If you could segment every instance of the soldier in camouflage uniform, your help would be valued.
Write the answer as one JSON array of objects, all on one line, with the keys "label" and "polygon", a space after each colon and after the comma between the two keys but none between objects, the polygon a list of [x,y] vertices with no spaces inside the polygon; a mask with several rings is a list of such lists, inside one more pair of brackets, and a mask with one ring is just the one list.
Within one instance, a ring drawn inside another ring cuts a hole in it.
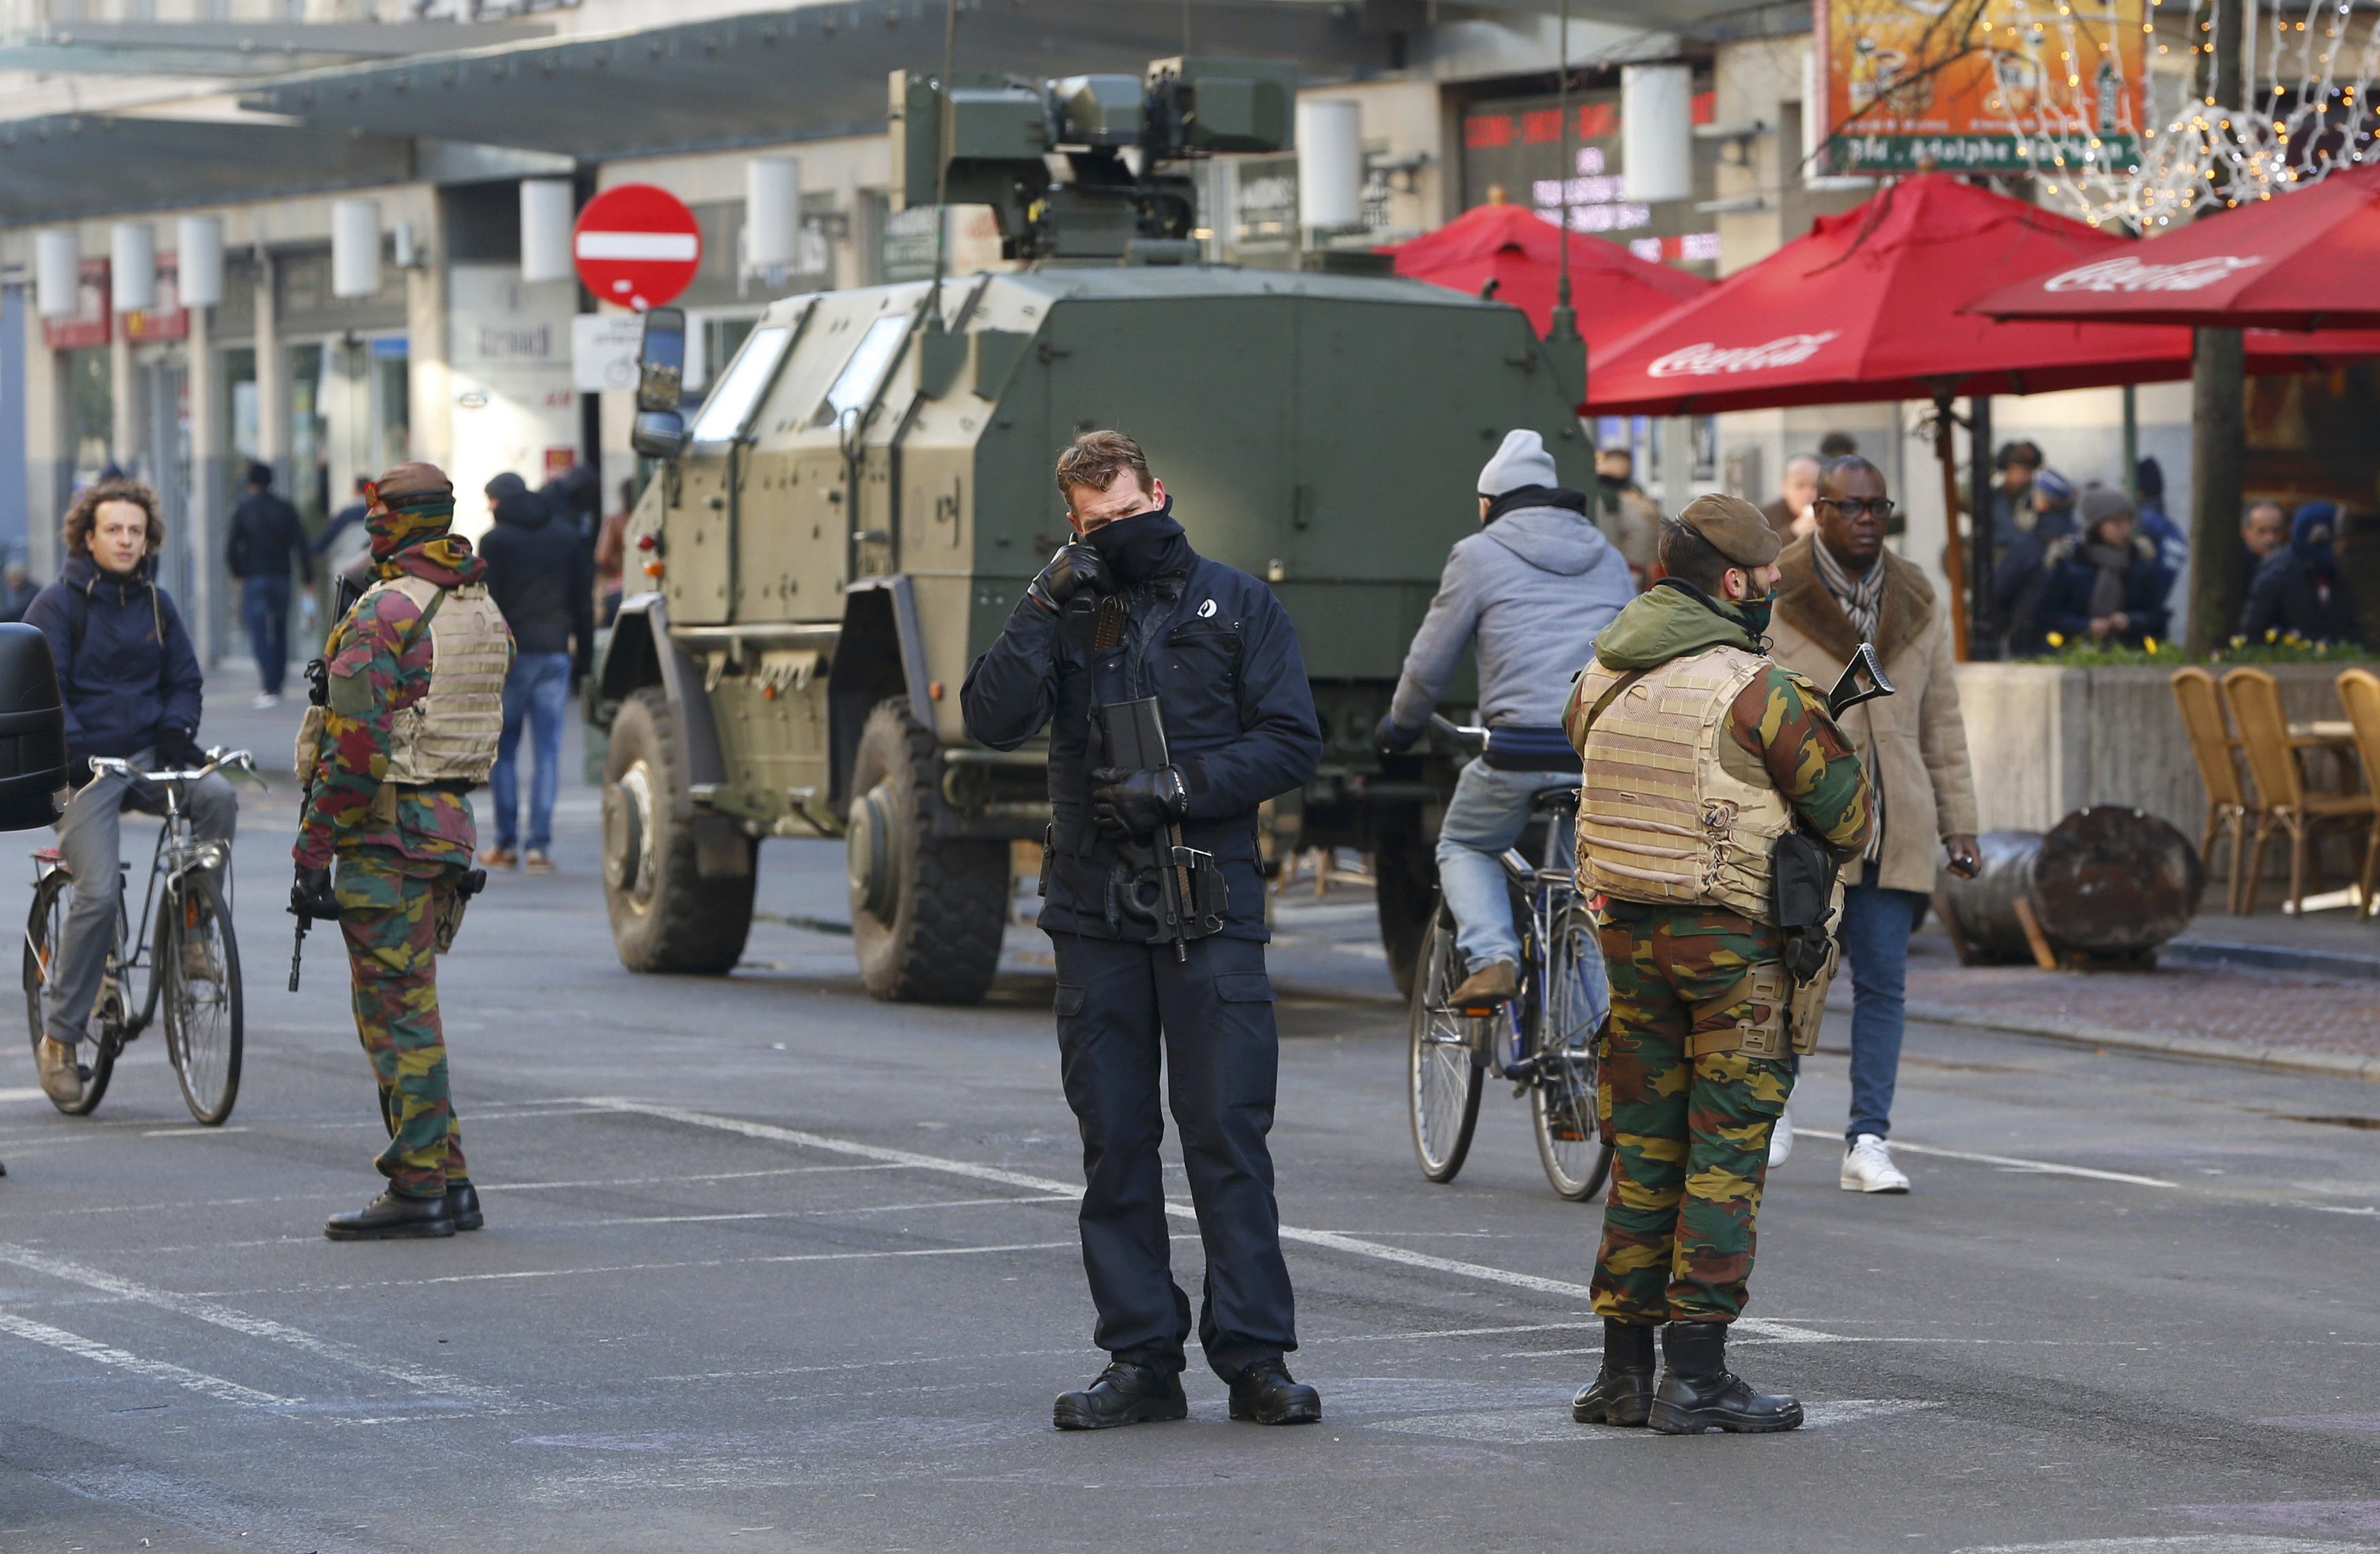
[{"label": "soldier in camouflage uniform", "polygon": [[307,796],[298,845],[291,910],[305,917],[338,918],[349,955],[358,1033],[374,1068],[389,1145],[376,1161],[389,1186],[368,1208],[331,1219],[324,1232],[334,1241],[448,1235],[483,1223],[452,1105],[435,979],[435,957],[452,939],[478,839],[468,790],[487,775],[501,727],[501,686],[513,652],[511,634],[485,591],[484,565],[450,528],[453,487],[434,466],[409,463],[390,470],[370,490],[367,523],[376,580],[334,629],[325,647],[327,705],[310,713],[298,747]]},{"label": "soldier in camouflage uniform", "polygon": [[[1576,1419],[1682,1433],[1791,1430],[1803,1421],[1796,1399],[1758,1394],[1724,1367],[1726,1327],[1742,1312],[1771,1135],[1792,1085],[1791,1052],[1813,1036],[1824,986],[1797,993],[1786,969],[1770,886],[1770,848],[1789,830],[1816,835],[1840,861],[1858,856],[1870,832],[1871,795],[1863,769],[1812,683],[1765,656],[1765,638],[1780,542],[1757,508],[1736,498],[1703,496],[1662,528],[1660,558],[1668,576],[1605,628],[1566,708],[1565,727],[1585,762],[1577,843],[1581,888],[1607,897],[1601,935],[1614,1002],[1598,1081],[1598,1110],[1616,1153],[1592,1297],[1607,1330],[1603,1369],[1573,1402]],[[1654,1389],[1653,1332],[1659,1326],[1668,1367]]]}]

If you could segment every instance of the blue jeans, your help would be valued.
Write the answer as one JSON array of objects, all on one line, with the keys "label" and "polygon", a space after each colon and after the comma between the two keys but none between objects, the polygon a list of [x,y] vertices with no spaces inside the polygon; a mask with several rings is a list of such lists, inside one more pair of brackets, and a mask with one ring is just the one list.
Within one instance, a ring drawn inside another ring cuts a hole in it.
[{"label": "blue jeans", "polygon": [[504,718],[497,759],[491,775],[499,847],[512,849],[518,835],[518,747],[525,718],[530,725],[536,766],[531,792],[526,849],[542,852],[551,850],[552,811],[558,789],[564,720],[569,698],[572,658],[568,652],[518,653],[508,673],[504,690]]},{"label": "blue jeans", "polygon": [[261,688],[267,694],[279,695],[285,676],[288,651],[288,618],[293,586],[288,574],[251,576],[241,579],[241,614],[259,669]]},{"label": "blue jeans", "polygon": [[[1518,842],[1530,818],[1530,799],[1542,789],[1577,786],[1575,773],[1500,771],[1475,758],[1463,767],[1441,821],[1436,854],[1444,896],[1457,924],[1457,942],[1467,965],[1475,968],[1499,959],[1517,964],[1521,951],[1500,855]],[[1581,961],[1593,1005],[1597,1011],[1609,1006],[1608,983],[1600,954],[1590,954]],[[1570,826],[1564,822],[1563,854],[1570,852]]]},{"label": "blue jeans", "polygon": [[1923,893],[1885,888],[1876,884],[1877,865],[1864,863],[1859,882],[1845,889],[1841,941],[1853,988],[1851,1074],[1852,1102],[1847,1138],[1863,1133],[1887,1138],[1904,1027],[1904,999],[1909,940],[1929,899]]}]

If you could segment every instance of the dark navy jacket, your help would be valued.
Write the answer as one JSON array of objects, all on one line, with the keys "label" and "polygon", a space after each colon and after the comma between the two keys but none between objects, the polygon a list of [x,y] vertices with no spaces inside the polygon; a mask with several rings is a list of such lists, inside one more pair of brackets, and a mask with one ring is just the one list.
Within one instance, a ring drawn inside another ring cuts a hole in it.
[{"label": "dark navy jacket", "polygon": [[[128,578],[108,576],[87,553],[68,556],[58,578],[39,590],[23,619],[44,633],[55,662],[64,703],[67,749],[75,756],[126,756],[154,747],[159,728],[168,725],[193,735],[200,723],[203,675],[175,602],[152,582],[155,557],[146,558]],[[79,648],[74,648],[74,593],[83,597],[85,614]]]},{"label": "dark navy jacket", "polygon": [[1114,847],[1090,820],[1090,771],[1103,764],[1093,706],[1152,695],[1160,698],[1170,754],[1190,794],[1183,840],[1219,858],[1231,893],[1225,936],[1261,941],[1268,937],[1255,826],[1259,804],[1309,782],[1320,759],[1321,735],[1294,627],[1268,587],[1245,573],[1198,556],[1181,541],[1188,571],[1162,574],[1134,589],[1123,646],[1104,655],[1092,653],[1092,599],[1078,595],[1062,617],[1022,599],[991,649],[971,668],[960,697],[969,735],[996,749],[1014,749],[1047,726],[1050,728],[1050,791],[1054,819],[1047,900],[1038,921],[1046,930],[1109,940],[1146,938],[1142,925],[1110,910]]},{"label": "dark navy jacket", "polygon": [[[2059,632],[2070,644],[2089,639],[2091,604],[2098,571],[2084,556],[2078,540],[2070,536],[2051,545],[2045,558],[2034,621],[2041,633]],[[2136,646],[2146,637],[2166,637],[2168,611],[2165,601],[2173,579],[2156,561],[2156,546],[2143,536],[2134,535],[2131,558],[2124,576],[2122,610],[2130,625],[2113,639]]]}]

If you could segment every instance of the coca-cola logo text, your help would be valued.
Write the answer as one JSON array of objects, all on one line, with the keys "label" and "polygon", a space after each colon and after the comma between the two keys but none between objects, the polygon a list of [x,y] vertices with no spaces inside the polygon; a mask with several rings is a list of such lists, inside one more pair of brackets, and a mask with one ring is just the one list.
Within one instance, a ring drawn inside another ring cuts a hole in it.
[{"label": "coca-cola logo text", "polygon": [[1840,333],[1837,330],[1785,335],[1755,346],[1724,346],[1708,341],[1685,346],[1656,358],[1646,369],[1648,375],[1657,378],[1729,374],[1790,366],[1805,361]]},{"label": "coca-cola logo text", "polygon": [[2042,283],[2043,290],[2053,293],[2074,291],[2099,293],[2128,292],[2191,292],[2218,283],[2237,272],[2264,263],[2262,256],[2215,256],[2171,263],[2151,263],[2130,254],[2066,271]]}]

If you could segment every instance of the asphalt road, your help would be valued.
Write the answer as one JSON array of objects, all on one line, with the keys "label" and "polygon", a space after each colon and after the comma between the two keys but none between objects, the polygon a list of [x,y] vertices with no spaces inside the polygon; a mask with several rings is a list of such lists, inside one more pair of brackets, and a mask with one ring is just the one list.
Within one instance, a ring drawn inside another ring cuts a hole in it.
[{"label": "asphalt road", "polygon": [[[1050,1430],[1050,1399],[1098,1368],[1071,1215],[1079,1149],[1058,1087],[1046,955],[1022,929],[994,1000],[972,1011],[883,1007],[860,991],[844,938],[797,924],[843,917],[835,846],[771,843],[747,967],[726,980],[631,977],[613,958],[597,887],[593,795],[566,788],[557,877],[497,880],[443,970],[457,1091],[490,1228],[443,1243],[332,1245],[319,1223],[370,1196],[380,1132],[331,943],[315,935],[303,993],[285,994],[287,788],[249,800],[239,854],[249,1068],[230,1127],[191,1127],[153,1037],[134,1049],[93,1119],[60,1118],[40,1099],[22,1041],[0,1056],[0,1549],[534,1550],[1248,1548],[1744,1550],[2276,1554],[2380,1548],[2380,1399],[2376,1397],[2380,1095],[2337,1083],[2110,1055],[1974,1031],[1913,1030],[1897,1111],[1915,1194],[1881,1200],[1840,1192],[1831,1137],[1847,1099],[1841,1057],[1821,1054],[1795,1100],[1803,1147],[1772,1183],[1739,1368],[1808,1402],[1810,1426],[1790,1437],[1669,1439],[1571,1424],[1567,1397],[1593,1371],[1599,1336],[1584,1297],[1597,1217],[1545,1189],[1515,1101],[1491,1091],[1470,1168],[1443,1188],[1417,1176],[1403,1123],[1402,1012],[1383,995],[1360,896],[1290,905],[1278,960],[1286,1028],[1276,1151],[1305,1345],[1293,1365],[1324,1392],[1323,1426],[1276,1431],[1226,1422],[1221,1385],[1193,1362],[1191,1421],[1082,1437]],[[219,718],[278,762],[285,719]],[[0,918],[22,913],[30,868],[6,869]],[[1186,1219],[1175,1244],[1185,1284],[1200,1259]]]}]

